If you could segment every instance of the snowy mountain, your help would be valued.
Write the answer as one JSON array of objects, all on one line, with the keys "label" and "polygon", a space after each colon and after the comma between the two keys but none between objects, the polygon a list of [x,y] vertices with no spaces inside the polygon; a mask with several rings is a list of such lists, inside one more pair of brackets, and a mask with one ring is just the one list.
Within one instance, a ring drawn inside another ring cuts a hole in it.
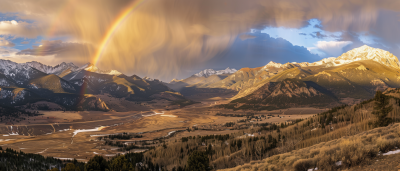
[{"label": "snowy mountain", "polygon": [[19,85],[23,85],[28,83],[29,80],[37,78],[46,75],[46,74],[40,71],[29,66],[28,64],[24,63],[19,63],[13,62],[9,60],[4,60],[0,59],[0,72],[4,74],[8,79],[12,80]]},{"label": "snowy mountain", "polygon": [[271,61],[260,70],[265,70],[269,68],[287,68],[291,65],[298,67],[317,66],[321,66],[325,65],[325,67],[339,66],[357,61],[364,60],[372,60],[376,62],[380,63],[389,67],[400,69],[400,63],[397,57],[391,53],[387,51],[380,49],[370,47],[366,45],[354,49],[347,52],[336,58],[334,57],[325,58],[319,61],[311,63],[307,62],[297,63],[295,62],[283,64]]},{"label": "snowy mountain", "polygon": [[391,53],[387,51],[382,50],[382,49],[373,48],[366,45],[365,45],[358,48],[356,48],[345,53],[338,57],[334,62],[339,64],[340,65],[353,62],[355,61],[366,60],[372,60],[376,62],[380,63],[389,67],[397,68],[398,69],[400,68],[400,64],[397,57],[395,56]]},{"label": "snowy mountain", "polygon": [[[94,75],[99,74],[114,76],[114,75],[117,76],[123,74],[118,71],[114,70],[101,70],[97,67],[94,65],[90,63],[88,63],[84,65],[69,73],[62,77],[65,78],[63,79],[70,80],[79,79],[91,77],[94,77]],[[88,74],[89,71],[92,74]],[[94,73],[96,74],[93,74]],[[90,75],[92,76],[89,76]]]},{"label": "snowy mountain", "polygon": [[88,63],[78,69],[79,70],[83,70],[81,69],[88,71],[97,73],[101,74],[114,75],[119,75],[123,74],[116,70],[101,70],[94,65],[95,64]]},{"label": "snowy mountain", "polygon": [[[221,87],[235,88],[240,92],[232,99],[240,99],[245,101],[249,97],[260,98],[265,92],[258,90],[268,87],[267,84],[279,82],[289,79],[296,81],[302,81],[315,87],[319,87],[322,93],[338,99],[340,101],[351,104],[353,102],[344,100],[345,98],[356,99],[367,99],[372,97],[378,89],[382,91],[387,88],[400,86],[400,77],[399,73],[400,65],[398,58],[391,53],[380,49],[374,48],[365,45],[358,48],[353,49],[336,58],[335,57],[327,58],[311,63],[306,62],[300,63],[295,62],[283,64],[271,62],[264,66],[259,68],[252,68],[242,69],[214,85]],[[299,104],[301,103],[294,98],[285,97],[287,103]],[[271,99],[267,99],[263,104],[270,103]],[[237,74],[243,72],[246,77]]]},{"label": "snowy mountain", "polygon": [[54,66],[51,66],[45,65],[41,63],[36,61],[31,61],[33,62],[27,62],[26,64],[31,67],[43,72],[47,74],[53,74],[58,75],[62,73],[64,71],[68,69],[69,69],[72,71],[74,71],[78,69],[78,67],[72,63],[66,63],[64,62],[60,64],[53,67]]},{"label": "snowy mountain", "polygon": [[206,69],[196,74],[194,74],[194,76],[201,77],[208,77],[212,75],[217,75],[228,74],[232,74],[236,72],[237,71],[236,69],[232,69],[228,67],[224,70],[216,70],[218,71],[211,69]]}]

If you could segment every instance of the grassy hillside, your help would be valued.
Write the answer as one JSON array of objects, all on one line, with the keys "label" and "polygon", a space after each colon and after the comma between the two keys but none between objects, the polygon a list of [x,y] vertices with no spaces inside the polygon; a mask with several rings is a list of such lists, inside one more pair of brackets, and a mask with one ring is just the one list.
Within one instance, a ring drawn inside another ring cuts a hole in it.
[{"label": "grassy hillside", "polygon": [[[372,113],[381,109],[377,109],[379,98],[368,100],[356,105],[337,107],[304,120],[270,124],[259,124],[247,122],[248,129],[225,135],[214,135],[186,137],[176,142],[170,142],[144,153],[146,160],[160,165],[169,170],[185,166],[189,155],[194,151],[198,150],[206,152],[210,161],[210,166],[215,169],[220,169],[236,167],[230,170],[305,170],[316,167],[325,170],[331,170],[344,169],[362,164],[366,164],[377,156],[379,151],[386,152],[393,149],[400,144],[400,124],[395,123],[400,121],[400,99],[389,96],[382,96],[387,103],[386,107],[394,107],[385,118],[389,119],[388,124],[396,124],[378,128],[379,117]],[[338,166],[334,163],[341,161],[342,165]],[[248,133],[255,136],[247,136],[243,133]]]},{"label": "grassy hillside", "polygon": [[53,74],[49,75],[48,75],[29,81],[28,88],[32,89],[34,91],[39,91],[45,93],[48,91],[52,93],[75,93],[76,91],[73,85],[72,85],[68,82]]},{"label": "grassy hillside", "polygon": [[317,168],[320,170],[338,170],[352,168],[361,165],[365,166],[372,162],[380,153],[384,153],[397,148],[400,144],[400,124],[398,123],[385,127],[378,128],[360,133],[352,136],[344,137],[330,141],[321,143],[308,147],[277,155],[275,155],[261,161],[256,161],[230,169],[222,169],[228,171],[233,171],[240,170],[244,171],[259,170],[293,170],[300,171]]},{"label": "grassy hillside", "polygon": [[312,82],[304,82],[298,79],[290,79],[288,78],[279,82],[270,82],[265,84],[256,91],[251,94],[244,97],[233,100],[229,104],[225,105],[221,105],[221,107],[236,109],[248,109],[259,110],[268,109],[287,108],[291,107],[312,106],[328,106],[339,105],[338,101],[334,95],[324,88]]}]

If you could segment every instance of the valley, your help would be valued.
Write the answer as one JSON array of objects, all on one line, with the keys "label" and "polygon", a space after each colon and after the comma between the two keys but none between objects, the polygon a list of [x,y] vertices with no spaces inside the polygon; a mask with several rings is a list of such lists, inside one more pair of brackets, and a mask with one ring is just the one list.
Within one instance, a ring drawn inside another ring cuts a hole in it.
[{"label": "valley", "polygon": [[[331,169],[346,168],[380,157],[376,151],[371,151],[369,158],[356,159],[361,162],[346,161],[346,165],[335,165],[331,163],[342,161],[340,155],[347,155],[345,151],[335,153],[336,158],[319,160],[316,156],[321,156],[333,149],[342,149],[342,142],[347,142],[346,137],[370,141],[360,134],[370,131],[376,136],[376,129],[387,129],[393,132],[398,126],[400,106],[400,84],[399,61],[391,53],[363,45],[336,58],[328,58],[312,63],[305,62],[280,64],[271,61],[267,65],[256,68],[250,68],[217,70],[207,69],[182,80],[175,79],[168,83],[147,77],[127,76],[115,70],[104,71],[89,63],[81,67],[65,63],[52,67],[35,62],[19,64],[10,61],[0,60],[1,79],[0,100],[0,146],[4,149],[11,149],[55,158],[67,162],[75,160],[83,163],[100,156],[110,161],[121,156],[142,156],[135,163],[137,169],[151,170],[156,165],[166,170],[178,170],[184,168],[192,151],[206,151],[212,169],[240,169],[245,170],[257,168],[274,170],[299,168],[327,168]],[[386,143],[390,138],[371,141],[367,143],[368,149],[373,146],[384,152],[394,151],[394,146],[381,146],[379,142]],[[389,105],[385,117],[375,117],[379,100],[385,101],[384,108]],[[304,155],[305,151],[317,151],[314,155]],[[393,143],[397,143],[397,133],[394,137]],[[362,155],[367,152],[360,150]]]},{"label": "valley", "polygon": [[[105,143],[96,138],[109,135],[115,135],[124,133],[137,134],[144,137],[121,140],[122,143],[139,143],[145,141],[154,142],[154,145],[148,145],[144,147],[160,146],[159,138],[167,136],[172,132],[177,131],[173,136],[162,139],[166,143],[181,139],[183,137],[216,134],[218,135],[236,133],[248,124],[284,123],[298,119],[304,119],[326,110],[327,109],[302,108],[298,108],[270,111],[262,111],[253,113],[252,115],[264,115],[269,117],[260,122],[254,119],[242,124],[236,122],[239,120],[244,120],[250,115],[242,111],[235,111],[215,108],[211,107],[217,102],[211,99],[203,101],[203,103],[172,110],[159,109],[158,112],[150,111],[111,112],[95,111],[38,111],[43,115],[32,117],[28,117],[30,121],[25,120],[13,125],[8,125],[3,122],[0,126],[0,134],[2,134],[0,145],[4,148],[10,148],[23,151],[29,153],[34,153],[64,159],[76,159],[80,161],[86,161],[96,155],[102,155],[106,157],[110,157],[128,152],[119,150],[121,148],[103,144]],[[223,126],[227,123],[238,123],[233,127],[229,127]],[[138,148],[130,151],[138,151],[147,150],[150,148]]]}]

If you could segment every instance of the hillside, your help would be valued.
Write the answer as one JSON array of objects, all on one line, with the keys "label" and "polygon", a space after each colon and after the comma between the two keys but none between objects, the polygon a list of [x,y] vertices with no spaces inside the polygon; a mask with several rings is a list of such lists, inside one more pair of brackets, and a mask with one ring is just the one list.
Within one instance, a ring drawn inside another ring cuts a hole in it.
[{"label": "hillside", "polygon": [[27,86],[28,88],[34,90],[32,91],[37,91],[41,92],[46,93],[46,91],[50,91],[53,93],[68,93],[66,92],[72,93],[76,92],[76,91],[73,85],[57,76],[53,74],[49,75],[48,75],[29,81],[29,82]]},{"label": "hillside", "polygon": [[[167,84],[169,87],[184,94],[198,94],[201,92],[205,92],[209,89],[231,90],[239,92],[231,100],[240,99],[252,96],[255,97],[260,95],[262,90],[270,84],[282,81],[286,79],[297,79],[317,86],[334,99],[338,99],[331,105],[342,103],[349,104],[353,104],[358,101],[371,98],[378,89],[382,91],[388,88],[395,88],[400,87],[400,74],[399,69],[400,63],[396,57],[389,52],[364,45],[349,51],[336,58],[334,57],[326,58],[316,62],[311,63],[307,62],[297,63],[296,62],[283,64],[271,62],[264,66],[256,68],[243,68],[231,74],[225,75],[221,77],[223,75],[201,76],[208,72],[205,70],[198,74],[182,80],[174,80]],[[301,105],[295,96],[283,100],[289,104],[280,106],[298,106],[305,105],[303,102]],[[264,99],[264,104],[268,104],[265,101],[277,99]],[[327,101],[321,101],[321,105],[325,105]],[[200,91],[194,88],[200,88],[204,90]],[[311,102],[307,105],[317,105]]]},{"label": "hillside", "polygon": [[305,82],[301,80],[297,79],[287,79],[277,82],[270,82],[265,84],[256,91],[249,95],[232,101],[229,105],[235,105],[235,109],[243,109],[250,108],[248,109],[277,108],[300,107],[307,106],[335,106],[339,104],[337,99],[334,95],[324,88],[318,85],[313,82]]},{"label": "hillside", "polygon": [[[395,150],[400,144],[400,137],[398,133],[400,126],[399,121],[400,99],[377,92],[376,97],[351,106],[345,106],[335,107],[325,112],[301,119],[292,119],[293,115],[280,113],[265,115],[248,112],[243,112],[244,118],[235,122],[227,123],[219,129],[225,130],[229,129],[233,131],[228,134],[221,133],[205,134],[199,134],[201,126],[198,133],[196,127],[190,130],[194,136],[183,137],[176,140],[167,142],[163,145],[144,152],[145,162],[149,161],[162,165],[165,169],[184,168],[191,153],[196,150],[203,151],[208,158],[212,169],[241,170],[296,170],[300,171],[317,168],[321,170],[344,170],[367,165],[381,156],[380,154]],[[285,121],[277,122],[272,121],[274,117],[286,117]],[[388,112],[383,117],[373,114],[380,111]],[[231,113],[230,111],[220,111],[219,116]],[[281,111],[288,111],[291,109],[285,109]],[[379,105],[384,104],[385,108]],[[399,92],[398,88],[394,92]],[[390,108],[394,110],[385,110]]]},{"label": "hillside", "polygon": [[[367,46],[363,46],[345,53],[341,56],[337,58],[329,58],[313,63],[303,63],[281,64],[271,62],[263,68],[273,67],[279,71],[274,74],[259,81],[250,81],[250,86],[240,89],[239,93],[231,100],[246,98],[248,96],[256,96],[260,93],[259,89],[263,89],[268,84],[281,81],[288,78],[294,78],[317,85],[325,90],[341,103],[351,104],[358,99],[367,99],[372,97],[377,89],[382,91],[388,88],[395,88],[400,87],[400,74],[397,66],[398,62],[397,58],[390,53],[379,49],[371,48]],[[296,98],[290,98],[285,101],[289,104],[296,103]],[[258,67],[254,69],[246,69],[249,71],[259,71],[256,73],[262,73]],[[243,82],[242,80],[250,80],[247,78],[236,81]],[[388,62],[382,62],[385,58]],[[231,75],[239,74],[239,70],[238,72]],[[264,72],[271,71],[266,69]],[[314,105],[312,102],[308,105]]]}]

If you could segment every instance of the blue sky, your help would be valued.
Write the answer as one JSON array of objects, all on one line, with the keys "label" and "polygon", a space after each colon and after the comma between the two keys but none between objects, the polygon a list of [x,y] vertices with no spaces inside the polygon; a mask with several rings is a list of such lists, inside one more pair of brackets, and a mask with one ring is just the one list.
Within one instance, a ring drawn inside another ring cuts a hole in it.
[{"label": "blue sky", "polygon": [[[294,45],[301,46],[308,48],[311,53],[316,54],[322,57],[329,57],[331,54],[327,54],[320,50],[315,48],[319,40],[320,41],[337,41],[343,33],[339,32],[328,32],[321,29],[323,27],[318,19],[311,19],[308,26],[298,29],[293,28],[277,27],[267,27],[260,32],[269,34],[272,38],[282,38],[289,41]],[[318,32],[323,37],[317,37]]]},{"label": "blue sky", "polygon": [[[12,35],[1,35],[0,33],[0,38],[4,38],[11,42],[15,44],[14,49],[21,50],[32,48],[32,46],[38,46],[43,39],[43,37],[42,36],[38,36],[35,38],[29,38]],[[34,23],[35,21],[33,20],[21,19],[18,17],[18,13],[0,13],[0,21],[12,21],[21,22]]]}]

